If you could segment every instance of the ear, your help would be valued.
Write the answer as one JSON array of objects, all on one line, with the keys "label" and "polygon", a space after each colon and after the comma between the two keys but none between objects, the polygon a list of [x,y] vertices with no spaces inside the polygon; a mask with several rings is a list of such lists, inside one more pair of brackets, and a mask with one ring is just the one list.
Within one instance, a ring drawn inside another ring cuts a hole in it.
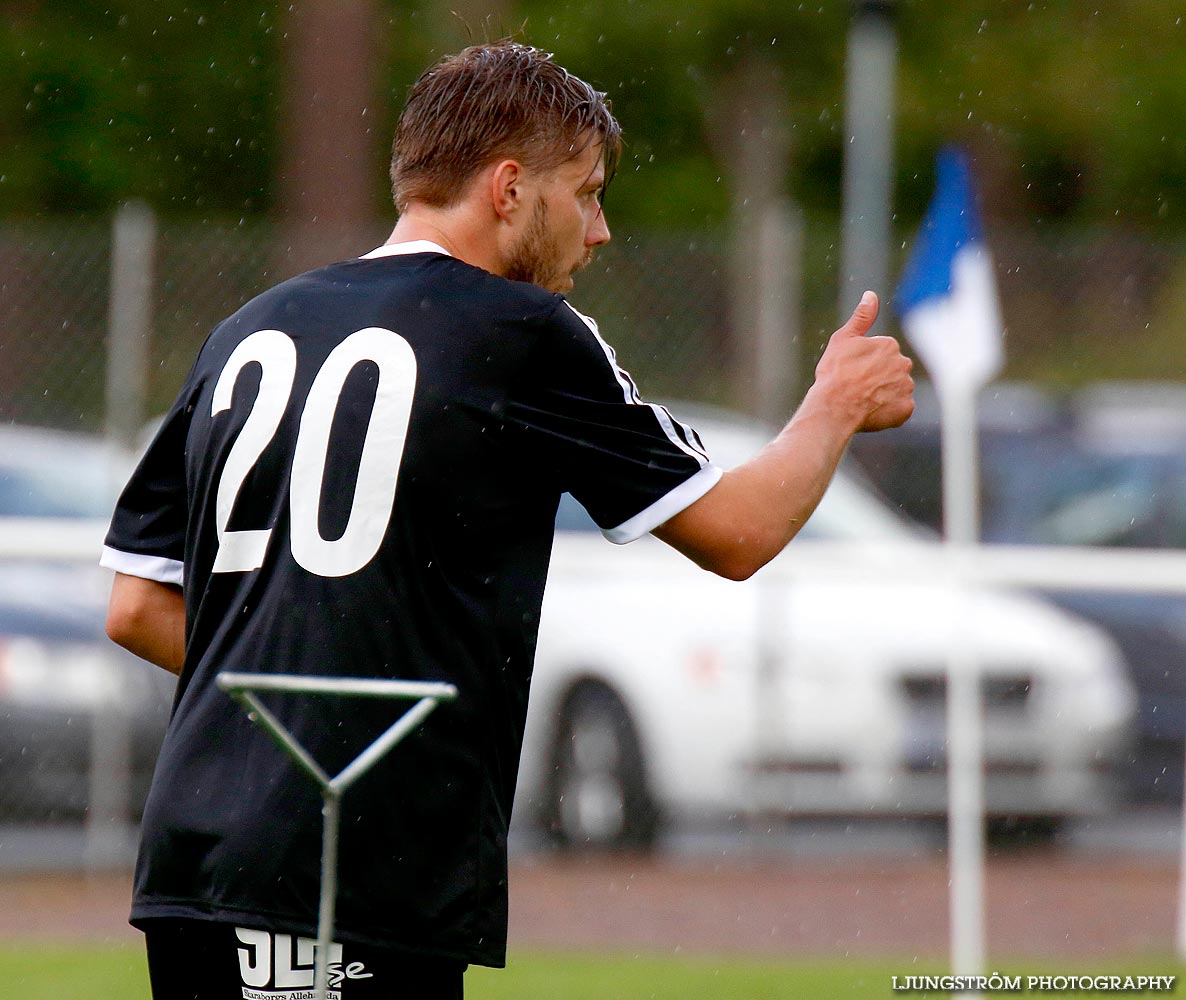
[{"label": "ear", "polygon": [[491,205],[501,221],[510,222],[525,202],[525,170],[517,160],[505,160],[496,164],[491,170],[490,177]]}]

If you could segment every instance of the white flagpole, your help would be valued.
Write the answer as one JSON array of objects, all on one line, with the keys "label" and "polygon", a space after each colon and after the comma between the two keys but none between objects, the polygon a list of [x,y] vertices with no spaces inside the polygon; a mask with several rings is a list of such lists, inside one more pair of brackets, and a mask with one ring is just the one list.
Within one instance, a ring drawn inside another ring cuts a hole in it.
[{"label": "white flagpole", "polygon": [[[953,608],[947,676],[948,816],[950,955],[953,974],[982,975],[986,959],[986,937],[984,907],[985,864],[983,762],[983,717],[979,678],[980,672],[973,644],[968,640],[973,628],[969,587],[952,579]],[[976,385],[960,380],[940,390],[945,544],[974,545],[979,537]]]},{"label": "white flagpole", "polygon": [[[1001,323],[991,260],[980,241],[978,218],[967,159],[956,150],[947,150],[937,158],[937,189],[899,293],[904,327],[934,381],[941,406],[943,496],[945,543],[951,551],[972,549],[979,542],[978,451],[976,408],[977,393],[1002,367]],[[956,975],[982,974],[986,955],[984,903],[985,862],[983,746],[983,710],[974,633],[973,590],[953,573],[949,581],[952,602],[947,671],[947,778],[950,892],[951,964]]]}]

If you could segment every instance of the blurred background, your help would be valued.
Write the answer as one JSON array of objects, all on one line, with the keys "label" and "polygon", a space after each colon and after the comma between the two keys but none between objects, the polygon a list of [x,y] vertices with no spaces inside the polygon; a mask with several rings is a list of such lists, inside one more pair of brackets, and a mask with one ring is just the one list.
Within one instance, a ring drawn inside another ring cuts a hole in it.
[{"label": "blurred background", "polygon": [[[407,86],[430,61],[470,40],[515,29],[610,94],[626,132],[627,150],[606,206],[616,238],[574,298],[599,321],[633,373],[653,395],[676,392],[747,409],[752,401],[752,315],[757,218],[777,214],[791,237],[794,272],[785,276],[792,362],[783,409],[801,388],[856,279],[840,274],[846,130],[846,63],[854,5],[711,1],[690,14],[678,3],[611,4],[306,2],[295,4],[14,0],[2,9],[0,212],[3,218],[5,380],[0,400],[7,418],[72,429],[102,426],[113,214],[127,201],[143,202],[155,217],[148,413],[165,407],[210,325],[249,294],[299,270],[382,242],[393,220],[385,173],[391,132]],[[1116,5],[901,2],[855,4],[886,30],[893,49],[859,56],[861,67],[877,58],[891,138],[886,278],[893,282],[932,191],[934,152],[956,141],[970,149],[998,274],[1007,329],[1008,375],[1064,390],[1107,378],[1180,378],[1186,349],[1178,329],[1186,297],[1179,233],[1186,227],[1186,136],[1177,125],[1186,90],[1180,67],[1186,29],[1171,6],[1152,0]]]},{"label": "blurred background", "polygon": [[[386,179],[391,130],[409,84],[431,61],[472,41],[514,33],[610,94],[627,146],[605,204],[613,237],[569,297],[600,326],[648,397],[681,400],[738,457],[793,410],[828,336],[867,286],[889,300],[933,191],[935,152],[954,142],[969,152],[1005,321],[1005,375],[981,395],[983,533],[986,541],[1180,548],[1186,543],[1186,38],[1180,12],[1162,0],[1109,4],[886,0],[801,4],[748,0],[613,2],[318,0],[263,4],[186,0],[10,0],[0,8],[0,512],[10,528],[0,587],[0,869],[126,866],[138,807],[170,697],[167,679],[119,654],[102,638],[103,575],[52,554],[73,532],[95,541],[149,423],[167,407],[210,328],[253,294],[311,266],[363,253],[385,241],[394,220]],[[643,850],[681,859],[774,858],[780,868],[823,856],[943,860],[943,659],[924,595],[900,615],[893,580],[855,590],[711,590],[649,548],[602,571],[578,511],[560,527],[553,614],[571,635],[565,604],[622,616],[677,589],[704,614],[667,614],[665,644],[601,650],[588,634],[583,655],[541,636],[540,695],[517,820],[516,855],[528,868],[560,847]],[[1168,890],[1150,918],[1148,878],[1176,879],[1186,726],[1186,603],[1175,596],[1081,592],[1002,594],[978,650],[996,664],[984,684],[995,849],[1139,860],[1131,898],[1152,948],[1169,951],[1173,902]],[[904,429],[855,441],[824,538],[925,537],[941,528],[938,409],[923,384],[918,417]],[[880,644],[826,613],[856,600],[885,612]],[[664,692],[634,688],[630,678],[658,663]],[[707,705],[755,738],[730,743]],[[877,330],[900,332],[888,306]]]}]

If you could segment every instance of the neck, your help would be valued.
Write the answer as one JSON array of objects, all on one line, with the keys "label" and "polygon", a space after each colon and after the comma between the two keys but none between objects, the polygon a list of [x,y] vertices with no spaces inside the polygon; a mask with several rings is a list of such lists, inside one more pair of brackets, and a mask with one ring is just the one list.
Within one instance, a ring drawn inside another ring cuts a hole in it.
[{"label": "neck", "polygon": [[448,209],[440,210],[414,205],[404,209],[386,245],[423,240],[433,242],[458,259],[495,274],[501,274],[501,257],[497,247],[481,229],[471,224],[466,213]]}]

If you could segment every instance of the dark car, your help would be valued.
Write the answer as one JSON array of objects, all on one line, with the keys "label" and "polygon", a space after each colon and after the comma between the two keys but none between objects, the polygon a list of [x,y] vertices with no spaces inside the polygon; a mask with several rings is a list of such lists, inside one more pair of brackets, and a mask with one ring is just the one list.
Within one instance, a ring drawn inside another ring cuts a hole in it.
[{"label": "dark car", "polygon": [[[1121,546],[1149,548],[1186,548],[1186,397],[1179,392],[1155,392],[1146,387],[1093,389],[1062,401],[1029,386],[1007,384],[986,389],[979,406],[981,538],[990,543]],[[1137,801],[1173,803],[1182,800],[1186,738],[1186,598],[1170,594],[1085,591],[1052,591],[1046,595],[1064,608],[1105,626],[1123,651],[1138,695],[1137,737],[1121,777],[1128,796]],[[942,497],[940,423],[937,399],[923,386],[914,418],[901,428],[855,439],[850,453],[882,493],[905,512],[938,530],[942,524]]]},{"label": "dark car", "polygon": [[[119,484],[129,470],[130,458],[97,437],[11,426],[0,428],[0,525],[8,545],[0,564],[0,820],[10,822],[77,819],[94,808],[113,816],[135,817],[141,808],[169,712],[176,679],[119,649],[107,639],[103,626],[111,575],[97,566],[99,547]],[[14,539],[20,543],[20,555],[10,553]],[[63,556],[62,549],[78,550],[74,557]]]}]

